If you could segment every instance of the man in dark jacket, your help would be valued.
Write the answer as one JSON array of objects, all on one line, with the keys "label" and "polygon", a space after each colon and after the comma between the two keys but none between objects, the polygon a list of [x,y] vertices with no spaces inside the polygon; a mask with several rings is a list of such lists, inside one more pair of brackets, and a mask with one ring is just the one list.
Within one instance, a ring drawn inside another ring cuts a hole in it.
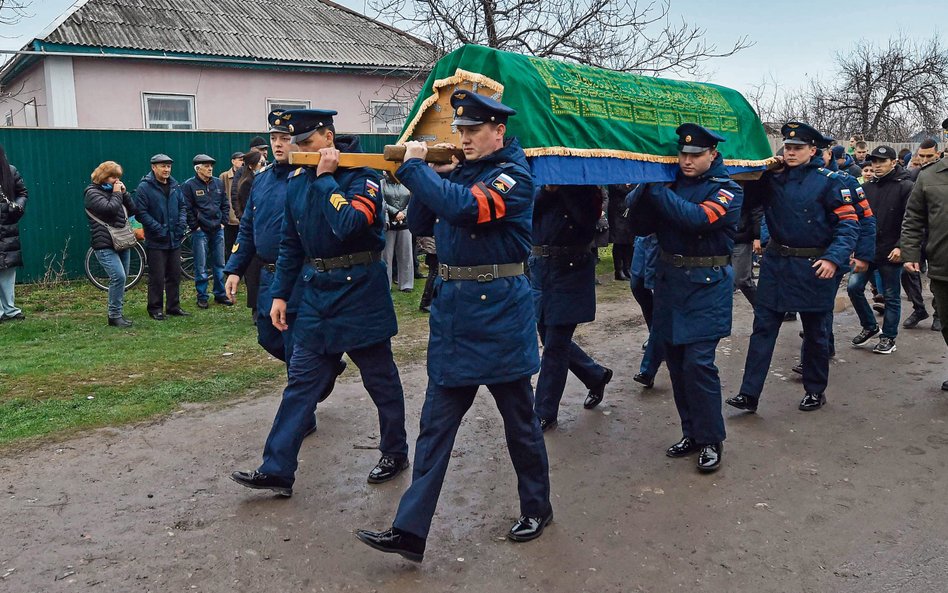
[{"label": "man in dark jacket", "polygon": [[[903,268],[901,280],[903,288],[913,307],[913,313],[903,322],[903,327],[909,329],[916,327],[921,321],[929,317],[924,301],[922,291],[921,274],[908,271]],[[922,141],[919,148],[915,153],[919,163],[919,167],[909,172],[914,183],[925,168],[937,163],[941,156],[938,150],[938,143],[932,139],[927,139]],[[931,330],[940,331],[940,320],[935,310]],[[925,243],[923,239],[921,253],[924,261]]]},{"label": "man in dark jacket", "polygon": [[208,259],[213,273],[213,290],[215,302],[226,306],[234,305],[227,297],[224,285],[224,224],[228,220],[230,211],[230,202],[225,195],[222,182],[213,175],[214,158],[204,154],[198,154],[192,159],[196,175],[183,183],[179,189],[184,198],[188,213],[188,224],[192,232],[192,240],[194,259],[194,275],[198,307],[204,309],[208,307],[208,287],[209,277],[207,269]]},{"label": "man in dark jacket", "polygon": [[845,153],[845,148],[841,145],[832,146],[832,156],[835,160],[840,171],[845,171],[853,177],[858,179],[862,173],[862,169],[855,161],[851,155]]},{"label": "man in dark jacket", "polygon": [[752,307],[755,305],[757,288],[753,278],[753,259],[754,253],[760,253],[760,227],[763,211],[760,205],[755,206],[744,203],[741,208],[740,219],[734,239],[732,262],[734,274],[734,289],[741,291]]},{"label": "man in dark jacket", "polygon": [[609,240],[612,244],[612,249],[615,280],[631,280],[631,268],[635,238],[632,232],[627,218],[622,216],[625,206],[625,197],[633,187],[629,184],[609,185],[606,209],[607,213]]},{"label": "man in dark jacket", "polygon": [[14,305],[16,268],[23,265],[19,233],[18,222],[23,216],[28,195],[25,185],[16,168],[8,164],[4,149],[0,146],[0,188],[3,192],[0,196],[0,322],[25,319],[23,312]]},{"label": "man in dark jacket", "polygon": [[[923,239],[927,235],[926,252],[929,264],[928,274],[931,282],[930,286],[935,298],[935,307],[943,318],[948,310],[948,160],[944,159],[924,169],[919,175],[905,209],[900,242],[905,269],[918,274]],[[948,343],[948,326],[943,325],[941,331],[947,345]],[[942,384],[942,389],[948,391],[948,380]],[[943,127],[948,128],[948,120],[944,120]]]},{"label": "man in dark jacket", "polygon": [[865,295],[865,288],[871,275],[877,271],[880,275],[885,304],[882,333],[879,343],[873,349],[873,353],[890,354],[896,350],[895,344],[901,315],[900,278],[902,269],[899,243],[902,223],[907,201],[913,186],[909,173],[903,169],[896,159],[896,151],[890,146],[877,146],[870,155],[875,179],[864,186],[867,200],[876,220],[876,234],[875,255],[867,270],[851,273],[848,288],[849,295],[863,328],[861,332],[852,340],[854,345],[860,346],[879,333],[879,327]]},{"label": "man in dark jacket", "polygon": [[[189,314],[180,308],[181,246],[187,226],[187,210],[177,182],[171,175],[173,159],[164,154],[156,154],[151,159],[151,172],[144,176],[136,189],[135,196],[139,220],[144,228],[146,252],[149,270],[147,311],[153,319],[161,321],[166,319],[163,309],[171,316],[185,316]],[[166,299],[163,304],[162,289]]]}]

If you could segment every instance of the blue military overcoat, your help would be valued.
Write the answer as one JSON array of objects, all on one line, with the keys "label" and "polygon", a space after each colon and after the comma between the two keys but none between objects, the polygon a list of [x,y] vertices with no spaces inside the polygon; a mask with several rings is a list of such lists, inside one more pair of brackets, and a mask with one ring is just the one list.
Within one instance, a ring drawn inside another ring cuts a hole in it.
[{"label": "blue military overcoat", "polygon": [[635,237],[633,256],[630,268],[630,272],[633,277],[638,277],[642,278],[644,287],[650,290],[654,290],[655,284],[655,277],[658,258],[658,239],[653,233],[652,235]]},{"label": "blue military overcoat", "polygon": [[[727,256],[731,254],[743,200],[743,189],[729,178],[719,154],[707,172],[696,178],[685,177],[680,171],[670,187],[660,184],[639,185],[626,199],[630,218],[637,236],[656,233],[660,249],[668,254],[693,257],[714,256]],[[718,339],[730,335],[732,316],[733,273],[730,265],[707,267],[676,267],[659,259],[656,270],[655,301],[651,332],[674,346]]]},{"label": "blue military overcoat", "polygon": [[[409,159],[399,169],[396,174],[413,193],[408,212],[409,229],[417,236],[435,236],[440,264],[452,266],[464,266],[521,263],[527,260],[531,245],[531,226],[534,184],[524,153],[517,139],[511,139],[498,151],[475,161],[464,161],[443,179],[420,159]],[[496,279],[490,282],[436,280],[429,323],[428,376],[435,384],[447,387],[503,383],[534,374],[539,370],[539,355],[531,290],[527,278],[521,275]]]},{"label": "blue military overcoat", "polygon": [[[845,170],[840,170],[833,158],[830,163],[821,173],[825,173],[825,169],[832,171],[836,176],[851,193],[853,206],[859,221],[859,228],[857,240],[854,249],[854,257],[866,262],[871,262],[875,257],[876,229],[876,219],[866,199],[865,191],[858,180]],[[818,153],[814,158],[814,162],[818,165],[823,159]],[[841,268],[846,271],[850,270],[848,265]]]},{"label": "blue military overcoat", "polygon": [[[380,252],[384,246],[383,209],[380,191],[380,177],[375,171],[365,168],[338,169],[335,173],[316,176],[315,168],[300,168],[292,173],[288,183],[284,218],[276,270],[271,288],[273,298],[288,300],[298,279],[302,281],[301,299],[294,329],[294,343],[319,354],[341,353],[379,343],[397,334],[397,324],[384,262],[380,261],[319,272],[310,260],[314,258],[328,258],[368,251]],[[358,139],[350,136],[336,136],[336,147],[343,152],[358,152]]]},{"label": "blue military overcoat", "polygon": [[[234,274],[243,277],[255,256],[267,264],[275,264],[279,251],[280,237],[285,211],[288,176],[295,168],[286,163],[277,163],[268,166],[255,177],[245,206],[233,252],[225,265],[224,274]],[[258,295],[257,307],[265,316],[270,309],[272,298],[268,281],[273,277],[264,270],[261,274],[262,281]],[[295,289],[287,303],[287,312],[295,313],[298,309],[300,291]]]},{"label": "blue military overcoat", "polygon": [[[747,186],[749,201],[763,203],[771,243],[762,260],[758,285],[757,304],[775,311],[828,312],[833,310],[839,278],[817,279],[813,265],[817,259],[825,259],[840,267],[839,276],[848,264],[859,234],[859,222],[852,203],[858,198],[831,172],[821,167],[821,161],[812,161],[807,164],[764,174],[760,181]],[[774,243],[793,248],[818,248],[824,250],[820,257],[791,257],[777,254],[772,248]]]},{"label": "blue military overcoat", "polygon": [[555,189],[544,187],[537,192],[533,212],[533,244],[539,246],[568,246],[583,250],[582,253],[551,257],[531,255],[529,259],[530,280],[533,291],[537,321],[547,325],[573,325],[595,320],[596,306],[595,281],[596,262],[590,247],[596,232],[596,224],[602,212],[602,194],[597,186],[559,186]]}]

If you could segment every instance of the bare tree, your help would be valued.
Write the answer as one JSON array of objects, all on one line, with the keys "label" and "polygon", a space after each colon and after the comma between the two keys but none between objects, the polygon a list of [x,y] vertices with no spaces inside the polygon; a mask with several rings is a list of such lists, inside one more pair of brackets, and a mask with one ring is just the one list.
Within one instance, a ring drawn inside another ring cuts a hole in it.
[{"label": "bare tree", "polygon": [[849,54],[836,56],[836,71],[832,82],[814,81],[804,92],[808,109],[822,121],[812,122],[841,137],[857,134],[863,135],[869,140],[902,140],[921,130],[935,131],[948,104],[948,52],[937,35],[928,41],[916,42],[901,34],[882,45],[861,41]]},{"label": "bare tree", "polygon": [[667,72],[697,75],[706,61],[729,56],[751,45],[746,36],[738,38],[732,45],[721,49],[705,40],[705,29],[685,22],[673,22],[670,16],[670,0],[639,2],[635,0],[369,0],[369,4],[381,20],[426,40],[446,52],[465,44],[476,44],[539,57],[563,59],[614,70],[652,74]]},{"label": "bare tree", "polygon": [[32,3],[32,0],[0,0],[0,26],[14,26],[20,23],[24,18],[28,18],[32,16],[27,9]]}]

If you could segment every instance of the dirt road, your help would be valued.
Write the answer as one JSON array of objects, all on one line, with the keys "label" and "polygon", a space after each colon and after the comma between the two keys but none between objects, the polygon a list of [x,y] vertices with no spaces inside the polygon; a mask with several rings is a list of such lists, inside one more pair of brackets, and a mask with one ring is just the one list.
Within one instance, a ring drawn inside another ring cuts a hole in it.
[{"label": "dirt road", "polygon": [[[223,408],[188,408],[159,423],[96,432],[0,458],[2,534],[0,538],[0,592],[116,591],[170,591],[549,592],[924,592],[948,590],[948,395],[938,389],[948,374],[945,344],[927,328],[901,332],[896,353],[886,357],[847,347],[858,326],[852,310],[836,315],[839,355],[832,365],[827,408],[811,414],[796,411],[803,388],[790,372],[799,346],[798,323],[785,324],[758,415],[725,410],[728,432],[723,469],[710,477],[696,474],[692,459],[668,460],[662,450],[681,436],[665,369],[650,392],[631,382],[646,334],[633,303],[626,301],[600,305],[599,320],[580,329],[578,340],[617,373],[602,405],[593,411],[582,410],[583,386],[571,377],[557,429],[547,436],[556,519],[540,540],[514,545],[503,538],[518,511],[514,476],[504,445],[499,415],[484,391],[464,421],[422,566],[370,550],[351,535],[357,527],[387,528],[409,475],[377,488],[364,479],[377,460],[377,421],[374,409],[352,369],[320,410],[318,433],[304,443],[293,499],[281,499],[241,488],[227,478],[231,470],[256,467],[281,389]],[[737,295],[733,338],[722,341],[717,356],[726,395],[734,393],[740,381],[751,323],[750,307]],[[426,378],[422,364],[401,368],[408,401],[409,435],[413,446]]]}]

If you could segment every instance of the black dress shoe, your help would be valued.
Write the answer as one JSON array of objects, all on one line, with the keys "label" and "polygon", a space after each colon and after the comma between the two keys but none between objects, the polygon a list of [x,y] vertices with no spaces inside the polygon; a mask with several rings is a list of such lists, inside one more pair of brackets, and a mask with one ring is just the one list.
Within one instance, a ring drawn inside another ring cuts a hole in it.
[{"label": "black dress shoe", "polygon": [[650,389],[654,387],[654,376],[650,376],[646,374],[642,373],[638,373],[633,376],[633,381],[642,384],[645,388]]},{"label": "black dress shoe", "polygon": [[942,383],[941,389],[944,391],[948,391],[948,381],[946,381]]},{"label": "black dress shoe", "polygon": [[215,303],[220,304],[226,306],[233,306],[234,303],[229,300],[228,298],[224,297],[215,297],[214,300]]},{"label": "black dress shoe", "polygon": [[927,311],[914,311],[903,323],[903,327],[907,329],[911,329],[916,327],[921,321],[929,317]]},{"label": "black dress shoe", "polygon": [[715,443],[702,446],[696,464],[698,470],[703,473],[708,473],[716,471],[720,467],[723,455],[723,443]]},{"label": "black dress shoe", "polygon": [[604,395],[604,390],[606,386],[611,380],[613,376],[613,370],[606,368],[600,384],[593,388],[589,389],[588,393],[583,405],[584,409],[592,409],[599,405],[603,399]]},{"label": "black dress shoe", "polygon": [[281,496],[286,497],[292,496],[292,490],[293,480],[261,473],[257,471],[243,472],[245,471],[236,471],[231,474],[231,479],[241,485],[253,489],[261,489],[270,490]]},{"label": "black dress shoe", "polygon": [[164,314],[160,312],[155,312],[157,313],[151,313],[149,314],[151,318],[155,320],[162,321],[166,319],[165,315]]},{"label": "black dress shoe", "polygon": [[337,378],[344,372],[347,367],[347,363],[341,359],[336,368],[335,374],[331,382],[319,397],[316,403],[321,403],[327,399],[334,389]]},{"label": "black dress shoe", "polygon": [[815,393],[806,393],[804,397],[801,401],[798,407],[800,411],[811,411],[816,410],[822,407],[826,404],[826,396],[822,393],[817,394]]},{"label": "black dress shoe", "polygon": [[783,321],[785,322],[790,321],[794,321],[798,318],[796,312],[786,312],[784,315]]},{"label": "black dress shoe", "polygon": [[202,300],[198,300],[197,303],[197,307],[201,309],[208,309],[209,306],[207,301]]},{"label": "black dress shoe", "polygon": [[542,533],[544,529],[553,519],[552,511],[545,516],[537,517],[521,516],[517,522],[513,525],[507,535],[507,538],[516,542],[523,542],[530,541],[539,537]]},{"label": "black dress shoe", "polygon": [[419,311],[426,313],[430,313],[431,312],[430,305],[423,305],[419,307]]},{"label": "black dress shoe", "polygon": [[933,331],[938,331],[938,332],[942,331],[942,324],[940,318],[940,317],[935,316],[933,320],[931,327],[932,332]]},{"label": "black dress shoe", "polygon": [[393,479],[404,470],[410,466],[407,457],[398,457],[387,455],[383,455],[377,465],[371,470],[367,479],[368,483],[375,484],[383,483]]},{"label": "black dress shoe", "polygon": [[802,375],[803,375],[803,365],[801,364],[797,364],[791,368],[791,371],[797,374]]},{"label": "black dress shoe", "polygon": [[666,456],[674,458],[684,457],[696,451],[700,448],[692,438],[688,437],[684,437],[679,441],[666,449]]},{"label": "black dress shoe", "polygon": [[551,419],[545,419],[541,418],[540,423],[541,431],[546,432],[554,428],[558,425],[558,421],[555,419],[549,420]]},{"label": "black dress shoe", "polygon": [[359,529],[356,533],[356,537],[365,544],[377,550],[387,553],[396,553],[413,562],[422,562],[426,544],[426,540],[393,527],[393,528],[383,532],[377,532]]},{"label": "black dress shoe", "polygon": [[314,412],[311,426],[303,432],[303,439],[305,439],[309,436],[317,432],[317,425],[316,416]]},{"label": "black dress shoe", "polygon": [[170,310],[166,312],[166,315],[171,316],[178,316],[182,317],[189,316],[191,314],[179,308],[176,309]]},{"label": "black dress shoe", "polygon": [[726,400],[725,403],[739,409],[745,410],[751,412],[756,412],[758,405],[758,399],[745,394],[739,394]]},{"label": "black dress shoe", "polygon": [[111,318],[111,316],[108,320],[108,325],[111,326],[125,328],[130,327],[134,324],[129,320],[128,320],[123,317]]}]

